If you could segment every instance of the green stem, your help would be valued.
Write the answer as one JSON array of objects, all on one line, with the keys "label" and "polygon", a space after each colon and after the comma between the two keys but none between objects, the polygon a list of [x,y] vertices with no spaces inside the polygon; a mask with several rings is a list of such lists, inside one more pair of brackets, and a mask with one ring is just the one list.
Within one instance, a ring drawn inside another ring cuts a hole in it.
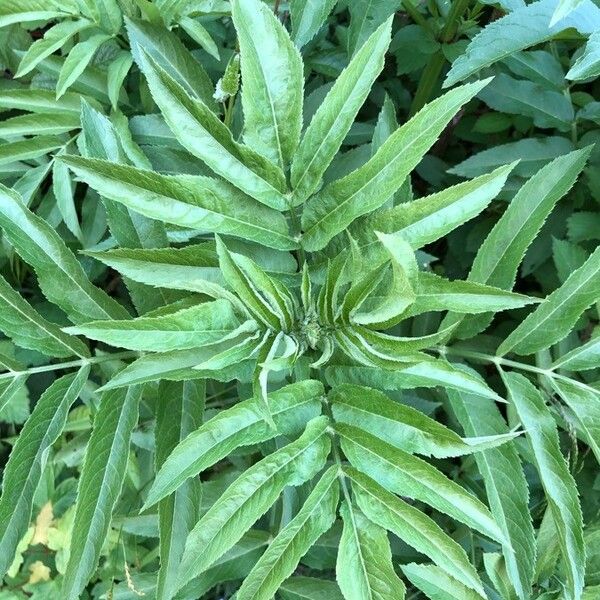
[{"label": "green stem", "polygon": [[22,375],[30,375],[40,373],[73,368],[80,368],[87,365],[99,364],[100,363],[131,358],[135,358],[139,356],[139,352],[127,351],[118,353],[102,355],[83,359],[34,367],[23,371],[14,371],[0,374],[0,380],[12,378]]},{"label": "green stem", "polygon": [[435,54],[432,55],[424,69],[419,82],[409,113],[410,118],[419,111],[428,101],[438,80],[445,61],[445,57],[442,51],[438,50]]},{"label": "green stem", "polygon": [[[293,231],[292,235],[300,238],[301,234],[301,223],[300,218],[297,211],[299,207],[290,207],[290,218]],[[300,246],[296,253],[297,255],[299,270],[301,273],[303,268],[306,261],[306,257],[304,249]]]},{"label": "green stem", "polygon": [[405,12],[412,18],[414,22],[421,26],[424,29],[433,34],[433,31],[429,23],[425,18],[412,3],[411,0],[404,0],[403,5]]},{"label": "green stem", "polygon": [[[342,468],[342,461],[338,438],[336,433],[332,428],[330,433],[333,457],[338,469],[338,477],[344,498],[350,507],[351,505],[351,497]],[[325,414],[329,417],[331,423],[334,422],[330,406],[328,401],[325,397],[323,400],[324,410]]]},{"label": "green stem", "polygon": [[[445,62],[445,57],[441,49],[434,54],[430,58],[422,74],[410,111],[409,116],[416,114],[429,100],[437,82]],[[469,6],[470,0],[456,0],[452,3],[451,8],[445,23],[438,37],[439,41],[443,44],[450,43],[456,35],[460,21],[462,16]]]},{"label": "green stem", "polygon": [[544,368],[515,361],[501,357],[454,347],[441,346],[434,349],[442,356],[451,355],[466,358],[470,358],[477,361],[493,364],[499,367],[507,367],[533,373],[537,375],[542,375],[552,379],[569,382],[574,384],[584,389],[588,389],[596,394],[598,390],[582,382],[560,374],[555,371],[551,368]]},{"label": "green stem", "polygon": [[228,129],[231,129],[233,118],[234,109],[235,105],[236,95],[233,95],[229,97],[227,105],[225,107],[224,123]]},{"label": "green stem", "polygon": [[470,0],[456,0],[451,3],[451,7],[445,24],[440,33],[440,41],[443,43],[448,43],[452,41],[456,35],[459,23],[461,18],[469,6]]}]

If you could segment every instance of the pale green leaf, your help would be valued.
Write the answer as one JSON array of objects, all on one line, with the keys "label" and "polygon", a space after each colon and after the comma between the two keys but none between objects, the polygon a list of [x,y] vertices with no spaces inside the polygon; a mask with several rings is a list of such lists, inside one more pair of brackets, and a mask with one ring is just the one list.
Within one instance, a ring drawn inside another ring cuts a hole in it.
[{"label": "pale green leaf", "polygon": [[502,343],[497,350],[498,355],[514,352],[521,355],[531,354],[548,347],[562,339],[569,333],[584,310],[600,298],[600,286],[598,286],[598,278],[600,274],[600,246],[582,266],[571,274],[562,286],[549,295],[543,303],[523,321],[519,325]]},{"label": "pale green leaf", "polygon": [[292,25],[292,35],[296,45],[301,48],[313,39],[326,21],[337,0],[290,0],[290,13]]},{"label": "pale green leaf", "polygon": [[248,574],[268,545],[270,537],[266,531],[257,529],[251,529],[228,551],[206,571],[183,588],[176,596],[177,600],[181,598],[196,598],[211,590],[215,585],[233,580],[240,580]]},{"label": "pale green leaf", "polygon": [[199,244],[178,248],[134,249],[120,248],[102,252],[86,252],[91,256],[115,269],[131,280],[151,286],[202,293],[214,298],[223,298],[229,300],[241,313],[245,313],[245,307],[234,294],[223,287],[225,282],[218,266],[218,259],[213,245]]},{"label": "pale green leaf", "polygon": [[97,340],[113,346],[142,351],[166,352],[172,350],[196,348],[226,340],[239,333],[240,321],[236,316],[230,303],[225,300],[218,300],[189,307],[170,314],[158,316],[144,316],[132,319],[113,321],[106,320],[87,323],[74,327],[66,328],[65,332],[77,335],[83,335],[88,338]]},{"label": "pale green leaf", "polygon": [[53,228],[45,221],[28,210],[23,204],[17,194],[8,188],[0,185],[0,224],[7,238],[23,259],[35,269],[41,289],[48,299],[61,307],[73,322],[82,322],[90,319],[121,319],[129,316],[126,310],[103,291],[91,284],[78,261]]},{"label": "pale green leaf", "polygon": [[589,38],[583,53],[576,61],[568,72],[565,78],[577,81],[583,80],[596,77],[600,74],[600,32],[596,31]]},{"label": "pale green leaf", "polygon": [[468,588],[464,585],[450,576],[439,567],[431,565],[427,565],[411,563],[401,566],[402,571],[409,581],[417,588],[423,591],[426,596],[432,600],[481,600],[488,596],[482,596],[478,593]]},{"label": "pale green leaf", "polygon": [[4,27],[16,23],[22,23],[34,21],[48,21],[52,19],[65,17],[69,16],[72,7],[67,2],[62,6],[57,2],[45,0],[4,0],[0,6],[0,27]]},{"label": "pale green leaf", "polygon": [[[582,170],[589,155],[590,148],[584,148],[559,157],[541,169],[521,187],[503,214],[478,250],[468,280],[505,289],[512,289],[518,269],[527,249],[534,239],[558,200],[570,190]],[[460,337],[469,337],[487,327],[491,320],[491,315],[474,316],[476,317],[449,315],[444,323],[462,321],[456,334]]]},{"label": "pale green leaf", "polygon": [[76,355],[82,357],[90,356],[86,346],[80,340],[64,333],[57,325],[46,320],[16,291],[0,275],[0,330],[22,347],[41,352],[49,356],[60,357],[66,357]]},{"label": "pale green leaf", "polygon": [[61,159],[79,176],[102,195],[148,217],[184,227],[230,234],[262,243],[266,246],[281,249],[292,249],[297,245],[288,234],[286,222],[282,215],[271,209],[260,205],[225,182],[207,177],[186,175],[168,176],[106,161],[70,156]]},{"label": "pale green leaf", "polygon": [[556,360],[552,365],[552,369],[563,369],[571,371],[579,371],[597,368],[600,364],[600,336],[596,336],[586,343],[565,354]]},{"label": "pale green leaf", "polygon": [[[514,444],[508,443],[500,447],[483,451],[474,455],[475,460],[484,482],[491,511],[511,546],[503,549],[509,577],[520,599],[526,600],[530,597],[535,565],[535,540],[529,507],[529,491],[519,456]],[[494,436],[508,434],[508,428],[499,410],[493,403],[475,395],[448,391],[451,406],[466,434],[473,436]]]},{"label": "pale green leaf", "polygon": [[57,99],[61,97],[66,91],[83,72],[91,61],[95,54],[103,43],[111,38],[109,34],[98,33],[75,45],[68,55],[61,69],[56,87]]},{"label": "pale green leaf", "polygon": [[296,307],[294,299],[286,288],[278,281],[267,274],[252,260],[242,255],[230,252],[220,238],[217,236],[217,250],[220,268],[227,283],[244,304],[250,314],[256,319],[276,331],[290,331],[295,321]]},{"label": "pale green leaf", "polygon": [[419,500],[423,502],[497,541],[503,540],[503,534],[487,507],[472,494],[453,481],[427,462],[386,443],[369,433],[359,428],[343,424],[335,424],[335,430],[340,437],[342,449],[352,465],[370,476],[387,489],[399,495]]},{"label": "pale green leaf", "polygon": [[146,77],[155,101],[159,107],[167,123],[179,141],[189,152],[203,161],[215,172],[255,199],[268,206],[281,210],[288,208],[289,203],[285,195],[286,187],[285,178],[281,170],[267,159],[248,147],[235,141],[229,129],[209,108],[202,100],[193,97],[166,71],[162,68],[142,49],[139,64]]},{"label": "pale green leaf", "polygon": [[443,531],[433,520],[418,509],[386,490],[365,474],[351,468],[345,468],[344,472],[351,481],[358,506],[369,519],[381,527],[389,530],[416,550],[432,559],[445,572],[485,597],[483,586],[475,568],[469,561],[463,548]]},{"label": "pale green leaf", "polygon": [[[145,505],[150,506],[175,490],[183,481],[200,473],[226,456],[236,448],[240,446],[262,443],[278,434],[263,419],[262,401],[252,398],[219,413],[179,443],[165,460],[158,472],[146,499]],[[323,393],[323,385],[316,381],[307,380],[286,386],[269,394],[268,399],[270,412],[278,430],[289,435],[297,432],[307,422],[320,414],[320,398]]]},{"label": "pale green leaf", "polygon": [[139,66],[142,61],[142,55],[146,53],[161,67],[189,94],[199,99],[212,110],[216,107],[213,97],[213,83],[200,62],[195,59],[190,52],[175,34],[164,27],[152,24],[146,21],[130,19],[126,19],[126,25],[134,59]]},{"label": "pale green leaf", "polygon": [[578,7],[559,22],[552,26],[548,25],[560,0],[540,0],[514,10],[502,18],[492,22],[473,38],[466,51],[455,60],[444,82],[445,87],[453,85],[485,67],[514,53],[529,47],[543,43],[565,29],[573,28],[582,34],[588,34],[600,28],[600,10],[591,1],[583,0]]},{"label": "pale green leaf", "polygon": [[[52,168],[52,178],[53,190],[60,213],[67,228],[81,241],[83,237],[77,214],[74,195],[74,186],[69,171],[65,165],[59,161],[53,161]],[[62,154],[62,150],[58,155]]]},{"label": "pale green leaf", "polygon": [[141,388],[133,387],[103,393],[99,409],[94,420],[94,425],[87,449],[79,483],[73,529],[78,534],[72,537],[70,548],[70,555],[63,581],[62,596],[66,600],[74,600],[78,599],[96,569],[97,563],[109,529],[113,510],[119,497],[123,483],[129,455],[129,445],[133,429],[137,423]]},{"label": "pale green leaf", "polygon": [[451,281],[428,272],[420,272],[419,277],[419,284],[414,305],[410,307],[408,312],[411,316],[430,311],[440,311],[447,310],[467,314],[475,314],[491,311],[495,312],[523,307],[532,303],[539,303],[540,299],[506,291],[500,288],[470,281],[456,280]]},{"label": "pale green leaf", "polygon": [[502,398],[476,377],[462,371],[446,361],[438,360],[423,355],[423,361],[413,362],[411,356],[406,357],[410,366],[396,364],[394,370],[389,370],[366,367],[337,365],[326,369],[326,377],[329,384],[333,385],[349,382],[387,390],[408,389],[423,387],[429,388],[438,386],[478,394],[497,401],[504,402]]},{"label": "pale green leaf", "polygon": [[350,24],[348,30],[348,52],[351,56],[359,46],[364,43],[366,38],[391,15],[401,8],[401,0],[355,0],[348,5],[350,14]]},{"label": "pale green leaf", "polygon": [[575,10],[582,0],[559,0],[558,4],[553,14],[550,22],[550,26],[552,27],[564,18],[570,13]]},{"label": "pale green leaf", "polygon": [[329,396],[332,407],[332,413],[336,421],[365,429],[384,441],[406,452],[441,458],[469,454],[504,444],[512,439],[512,434],[501,434],[484,437],[462,438],[455,432],[414,408],[390,399],[383,393],[366,387],[349,384],[344,384],[334,388]]},{"label": "pale green leaf", "polygon": [[378,208],[401,186],[407,176],[420,161],[458,110],[484,87],[488,81],[460,86],[428,104],[416,115],[389,137],[377,152],[366,164],[344,177],[328,185],[308,202],[302,215],[303,235],[303,245],[306,250],[313,251],[321,249],[336,235],[345,229],[353,220]]},{"label": "pale green leaf", "polygon": [[21,60],[15,77],[21,77],[27,74],[46,58],[55,52],[68,42],[75,35],[85,29],[90,27],[92,23],[86,19],[79,19],[77,20],[64,20],[56,24],[46,31],[43,38],[36,41],[31,45]]},{"label": "pale green leaf", "polygon": [[22,140],[4,143],[0,147],[0,165],[10,164],[19,161],[24,161],[38,158],[61,147],[64,144],[58,136],[41,135]]},{"label": "pale green leaf", "polygon": [[400,204],[390,209],[374,214],[366,223],[375,230],[390,234],[396,233],[409,243],[413,249],[417,249],[442,237],[478,214],[487,207],[493,198],[500,192],[515,164],[501,167],[490,173],[445,189],[434,194],[405,203]]},{"label": "pale green leaf", "polygon": [[314,115],[294,156],[291,169],[291,181],[294,192],[294,204],[300,204],[316,191],[321,184],[322,177],[341,145],[370,90],[373,83],[383,67],[385,53],[390,43],[391,21],[380,27],[365,43],[337,79]]},{"label": "pale green leaf", "polygon": [[81,98],[81,94],[67,93],[57,100],[54,93],[50,91],[41,89],[25,89],[19,88],[3,90],[0,96],[0,108],[17,109],[29,111],[39,114],[47,113],[55,115],[68,113],[79,122],[79,114]]},{"label": "pale green leaf", "polygon": [[11,564],[18,544],[29,526],[33,503],[34,494],[43,473],[51,446],[63,431],[71,405],[76,401],[86,382],[89,374],[89,367],[84,367],[78,373],[67,375],[57,380],[48,387],[37,402],[31,415],[22,429],[4,469],[2,493],[0,500],[0,574],[4,575]]},{"label": "pale green leaf", "polygon": [[295,441],[285,446],[253,465],[235,480],[196,525],[187,540],[181,565],[179,579],[180,585],[204,571],[227,550],[232,547],[260,516],[265,513],[278,497],[285,486],[298,485],[311,478],[322,468],[330,448],[330,442],[326,431],[328,424],[326,417],[319,417],[309,422],[304,433]]},{"label": "pale green leaf", "polygon": [[340,588],[346,600],[403,600],[405,596],[405,586],[393,569],[391,550],[386,531],[365,517],[360,510],[344,501],[341,510],[344,526],[339,545],[336,567],[336,577]]},{"label": "pale green leaf", "polygon": [[179,24],[186,32],[194,40],[209,54],[217,60],[220,60],[220,56],[218,47],[205,27],[196,19],[188,17],[181,17],[179,20]]},{"label": "pale green leaf", "polygon": [[[129,385],[134,385],[162,379],[175,380],[174,381],[201,378],[205,378],[207,373],[193,370],[193,367],[215,359],[215,357],[243,341],[250,342],[249,350],[250,355],[257,345],[257,334],[248,334],[246,330],[251,323],[246,322],[240,328],[240,337],[233,340],[200,348],[184,350],[176,350],[168,352],[147,354],[134,361],[117,374],[112,377],[108,383],[103,386],[102,390],[112,389]],[[216,378],[217,373],[211,373],[210,377]]]},{"label": "pale green leaf", "polygon": [[310,494],[297,514],[275,537],[239,589],[236,596],[240,600],[271,600],[283,581],[293,573],[302,557],[323,533],[327,531],[335,521],[339,496],[338,467],[333,465],[314,486]]},{"label": "pale green leaf", "polygon": [[[87,157],[103,159],[124,163],[132,161],[129,155],[133,154],[133,160],[137,162],[138,155],[142,153],[129,138],[130,134],[126,117],[119,118],[120,113],[115,113],[112,121],[83,101],[81,109],[81,115],[83,138],[79,140],[83,152]],[[168,241],[165,226],[160,221],[147,218],[124,205],[102,196],[102,202],[105,208],[109,228],[117,243],[123,248],[150,248],[168,246]],[[173,294],[160,289],[157,294],[150,294],[148,288],[126,279],[125,283],[138,312],[143,313],[173,301]],[[142,159],[142,166],[149,167]],[[133,150],[129,154],[126,150]]]},{"label": "pale green leaf", "polygon": [[573,380],[548,377],[547,380],[572,412],[572,419],[577,429],[583,434],[582,436],[600,463],[600,392],[594,388]]},{"label": "pale green leaf", "polygon": [[[164,600],[170,600],[173,596],[176,585],[177,571],[187,535],[191,531],[197,520],[201,493],[200,480],[192,479],[182,483],[174,493],[160,502],[158,507],[160,539],[160,567],[157,582],[157,596]],[[202,420],[205,393],[204,382],[185,382],[181,383],[163,382],[159,388],[159,403],[157,409],[155,437],[156,451],[156,468],[160,468],[175,446],[193,431],[198,428]]]},{"label": "pale green leaf", "polygon": [[120,94],[122,85],[133,63],[133,59],[130,53],[124,51],[117,56],[109,65],[107,71],[107,86],[108,94],[112,108],[115,110],[118,108]]},{"label": "pale green leaf", "polygon": [[286,30],[270,8],[260,0],[232,0],[232,18],[238,37],[242,81],[241,98],[244,115],[244,140],[249,146],[275,163],[284,171],[288,165],[297,147],[302,125],[303,81],[303,65],[299,52],[292,42]]},{"label": "pale green leaf", "polygon": [[45,136],[56,135],[68,132],[75,129],[79,129],[79,120],[78,115],[74,112],[68,112],[66,111],[53,114],[27,114],[9,118],[0,123],[0,136],[7,138],[18,136],[33,135],[41,135]]},{"label": "pale green leaf", "polygon": [[574,598],[580,597],[583,586],[585,565],[585,550],[583,538],[583,525],[576,484],[565,459],[561,452],[556,424],[541,394],[529,380],[520,374],[502,372],[503,380],[507,388],[510,400],[525,430],[533,452],[533,456],[558,535],[560,550],[565,565],[568,593]]},{"label": "pale green leaf", "polygon": [[0,377],[0,414],[13,402],[14,402],[18,395],[22,393],[24,390],[28,375],[17,372],[12,372],[10,373],[3,373]]}]

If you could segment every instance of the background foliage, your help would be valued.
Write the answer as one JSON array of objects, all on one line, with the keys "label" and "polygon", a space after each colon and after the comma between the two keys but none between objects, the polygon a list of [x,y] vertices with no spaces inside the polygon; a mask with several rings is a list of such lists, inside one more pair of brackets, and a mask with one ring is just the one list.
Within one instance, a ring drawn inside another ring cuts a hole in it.
[{"label": "background foliage", "polygon": [[484,1],[204,0],[0,0],[0,232],[0,462],[4,474],[0,508],[0,600],[84,598],[151,598],[324,599],[545,600],[600,599],[600,340],[598,326],[600,291],[600,128],[600,8],[591,0]]}]

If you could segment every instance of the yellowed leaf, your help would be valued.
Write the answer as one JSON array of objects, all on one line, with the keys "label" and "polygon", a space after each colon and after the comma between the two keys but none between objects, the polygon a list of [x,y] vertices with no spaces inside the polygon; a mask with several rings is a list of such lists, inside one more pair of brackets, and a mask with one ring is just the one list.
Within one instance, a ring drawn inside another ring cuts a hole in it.
[{"label": "yellowed leaf", "polygon": [[39,544],[48,545],[48,531],[53,520],[53,511],[51,502],[47,502],[42,508],[36,519],[34,534],[33,538],[31,542],[32,545]]},{"label": "yellowed leaf", "polygon": [[50,580],[50,568],[43,563],[44,562],[38,560],[31,564],[29,567],[31,574],[28,581],[29,584],[34,584],[39,582],[46,581]]}]

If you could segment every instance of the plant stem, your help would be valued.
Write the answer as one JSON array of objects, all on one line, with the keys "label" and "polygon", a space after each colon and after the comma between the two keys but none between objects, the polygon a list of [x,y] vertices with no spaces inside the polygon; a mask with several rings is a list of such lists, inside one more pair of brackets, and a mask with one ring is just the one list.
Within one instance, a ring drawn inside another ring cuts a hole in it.
[{"label": "plant stem", "polygon": [[432,55],[424,69],[422,74],[410,108],[409,117],[411,117],[415,114],[427,103],[438,80],[443,66],[445,62],[445,58],[442,51],[438,50],[435,54]]},{"label": "plant stem", "polygon": [[470,358],[479,361],[494,364],[499,367],[507,367],[542,375],[552,379],[564,381],[574,384],[584,389],[594,392],[594,394],[598,394],[598,390],[580,381],[560,374],[551,369],[542,368],[537,366],[519,362],[504,358],[474,351],[460,349],[455,347],[439,346],[434,350],[443,356],[448,355],[452,355],[465,358]]},{"label": "plant stem", "polygon": [[225,108],[224,123],[228,129],[231,129],[231,125],[233,120],[233,116],[234,110],[235,105],[236,95],[233,95],[229,97],[226,107]]},{"label": "plant stem", "polygon": [[405,12],[412,18],[414,22],[421,26],[424,29],[433,34],[432,28],[429,23],[425,18],[412,3],[411,0],[404,0],[402,4]]},{"label": "plant stem", "polygon": [[[441,48],[436,53],[431,56],[423,72],[411,106],[409,116],[413,116],[427,103],[438,80],[446,59]],[[450,11],[443,27],[440,32],[438,39],[442,44],[446,44],[452,41],[456,35],[461,17],[468,8],[470,0],[455,0],[451,5]]]},{"label": "plant stem", "polygon": [[30,375],[44,372],[48,372],[72,368],[79,368],[88,365],[98,364],[100,363],[131,358],[135,358],[139,356],[139,352],[127,351],[123,352],[103,355],[71,361],[61,363],[57,363],[35,367],[21,371],[14,371],[0,374],[0,380],[5,379],[13,378],[20,375]]},{"label": "plant stem", "polygon": [[453,40],[457,32],[460,19],[468,8],[470,0],[456,0],[451,3],[451,7],[445,24],[440,33],[440,41],[443,43],[448,43]]}]

